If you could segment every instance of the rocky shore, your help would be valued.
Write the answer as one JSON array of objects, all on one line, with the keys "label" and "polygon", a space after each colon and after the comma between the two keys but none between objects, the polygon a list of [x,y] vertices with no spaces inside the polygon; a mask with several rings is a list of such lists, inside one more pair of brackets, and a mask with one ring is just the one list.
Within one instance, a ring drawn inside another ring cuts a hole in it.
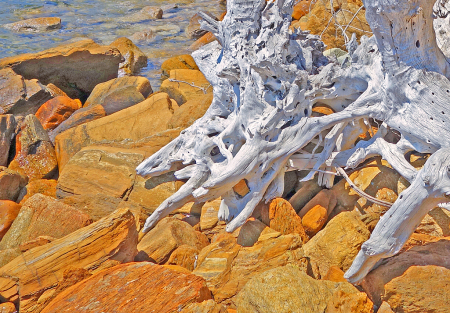
[{"label": "rocky shore", "polygon": [[[204,114],[213,100],[212,87],[189,54],[170,57],[161,65],[162,83],[157,91],[139,72],[147,63],[147,56],[136,44],[149,34],[142,33],[116,39],[108,46],[86,39],[68,43],[36,53],[31,53],[0,59],[0,313],[103,312],[175,312],[192,313],[275,312],[378,313],[399,312],[450,312],[450,211],[436,207],[426,216],[400,253],[383,261],[357,286],[347,283],[343,275],[387,208],[369,201],[354,191],[346,180],[336,179],[333,188],[320,187],[316,179],[300,183],[308,172],[290,172],[286,174],[283,198],[276,198],[259,208],[243,226],[230,234],[225,231],[226,224],[217,218],[221,198],[204,203],[189,203],[161,221],[147,234],[140,232],[146,218],[167,198],[181,188],[185,182],[174,177],[173,172],[151,178],[137,176],[135,167],[172,140]],[[348,175],[357,187],[372,197],[392,203],[409,184],[384,160],[373,157]],[[345,63],[344,39],[334,36],[336,29],[323,22],[331,17],[329,2],[302,0],[295,5],[291,27],[322,34],[329,49],[325,54],[332,62]],[[342,20],[350,18],[345,14],[357,14],[358,37],[371,33],[359,0],[336,1],[333,10],[342,12]],[[61,27],[61,20],[54,19],[25,20],[5,27],[18,31],[48,31]],[[193,16],[186,32],[194,41],[190,48],[194,50],[216,39],[211,33],[200,30],[198,16]],[[158,19],[164,14],[162,9],[147,7],[127,18],[133,20]],[[410,153],[410,163],[417,169],[422,167],[429,155]],[[315,116],[330,115],[334,110],[325,104],[318,104],[313,109]],[[244,179],[232,189],[244,197],[249,191]],[[358,135],[362,141],[371,138],[379,129],[374,122],[372,129]],[[211,17],[221,20],[225,15]]]}]

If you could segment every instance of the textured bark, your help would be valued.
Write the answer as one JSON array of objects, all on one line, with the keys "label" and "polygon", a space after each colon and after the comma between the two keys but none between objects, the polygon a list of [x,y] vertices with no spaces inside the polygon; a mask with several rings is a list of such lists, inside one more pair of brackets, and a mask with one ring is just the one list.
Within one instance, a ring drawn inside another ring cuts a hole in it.
[{"label": "textured bark", "polygon": [[[371,38],[363,37],[358,48],[351,41],[351,63],[341,66],[322,56],[324,45],[318,38],[300,30],[292,34],[289,29],[293,0],[278,0],[274,2],[229,0],[227,4],[227,14],[220,23],[204,15],[203,29],[211,31],[218,40],[193,53],[194,59],[214,89],[214,99],[207,113],[173,141],[137,167],[138,174],[151,177],[175,170],[176,179],[186,179],[187,183],[163,203],[147,221],[143,231],[148,231],[163,217],[188,202],[203,202],[222,196],[218,219],[228,221],[227,231],[233,231],[244,223],[259,203],[282,195],[285,171],[311,169],[310,179],[319,171],[319,184],[330,187],[334,178],[334,167],[355,167],[371,156],[380,155],[412,184],[378,223],[370,240],[366,243],[346,275],[349,281],[358,283],[380,259],[397,253],[425,214],[437,204],[446,202],[446,186],[450,186],[447,171],[450,142],[450,109],[447,102],[450,95],[450,66],[447,58],[439,48],[433,28],[433,18],[447,16],[446,0],[439,1],[433,11],[433,3],[426,0],[365,0],[366,17],[375,35]],[[413,150],[423,153],[435,153],[419,173],[403,156]],[[355,143],[360,133],[369,127],[368,118],[382,121],[381,129],[369,140]],[[325,103],[337,113],[312,118],[312,106]],[[308,153],[302,149],[311,142],[324,147],[321,153]],[[232,188],[244,180],[250,192],[243,195],[235,192]],[[401,139],[395,144],[386,139],[394,131],[401,133]],[[439,38],[440,47],[445,47],[445,39]]]}]

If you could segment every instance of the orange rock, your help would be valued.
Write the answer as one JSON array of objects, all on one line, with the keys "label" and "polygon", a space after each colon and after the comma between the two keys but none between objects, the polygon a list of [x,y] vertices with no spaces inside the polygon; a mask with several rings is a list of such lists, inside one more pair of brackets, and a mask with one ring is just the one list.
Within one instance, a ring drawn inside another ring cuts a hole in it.
[{"label": "orange rock", "polygon": [[38,179],[30,182],[23,188],[21,189],[18,201],[22,204],[29,198],[35,194],[39,193],[40,194],[46,195],[51,197],[56,198],[56,190],[57,180]]},{"label": "orange rock", "polygon": [[160,89],[160,91],[165,92],[181,106],[189,100],[192,100],[200,98],[204,98],[206,94],[212,94],[212,86],[205,77],[199,70],[179,69],[170,70],[170,77],[162,82]]},{"label": "orange rock", "polygon": [[21,207],[22,206],[12,201],[6,200],[0,200],[0,241],[1,241],[3,237],[9,229],[11,225],[19,213]]},{"label": "orange rock", "polygon": [[50,83],[46,86],[47,92],[48,90],[53,97],[62,96],[68,97],[67,94],[58,87],[52,83]]},{"label": "orange rock", "polygon": [[55,151],[46,131],[43,128],[36,116],[30,114],[25,117],[21,130],[16,139],[16,154],[9,166],[10,169],[22,172],[32,180],[35,179],[50,178],[57,173],[57,164]]},{"label": "orange rock", "polygon": [[196,260],[200,251],[195,247],[187,245],[181,245],[172,252],[169,259],[166,264],[173,265],[178,265],[189,270],[189,271],[193,271],[196,265]]},{"label": "orange rock", "polygon": [[407,313],[418,312],[447,312],[450,307],[450,297],[448,296],[450,292],[450,269],[443,267],[430,265],[428,266],[413,266],[407,269],[403,275],[392,280],[384,286],[384,294],[382,299],[388,303],[394,312],[403,312]]},{"label": "orange rock", "polygon": [[61,19],[57,17],[42,17],[36,18],[28,19],[8,24],[4,24],[3,27],[18,32],[39,32],[48,31],[56,29],[61,28]]},{"label": "orange rock", "polygon": [[82,106],[81,101],[77,99],[73,100],[71,98],[63,96],[58,96],[43,104],[38,110],[35,115],[41,123],[44,129],[51,130],[55,128],[68,118],[71,114]]},{"label": "orange rock", "polygon": [[[60,282],[64,281],[64,274],[66,270],[75,267],[94,272],[118,263],[132,261],[137,252],[136,245],[138,236],[133,215],[129,210],[122,209],[99,221],[43,246],[36,247],[23,253],[12,261],[0,268],[0,298],[13,302],[19,298],[21,313],[38,312],[43,309],[46,301],[39,303],[38,299],[42,296],[47,299],[52,289],[56,289]],[[14,283],[2,277],[14,277]]]},{"label": "orange rock", "polygon": [[346,280],[344,277],[344,273],[339,267],[335,266],[331,266],[328,271],[322,279],[328,280],[336,282],[346,282]]},{"label": "orange rock", "polygon": [[190,225],[177,219],[169,217],[166,217],[159,222],[156,227],[147,233],[141,240],[138,245],[139,254],[135,259],[140,261],[149,259],[159,264],[166,263],[175,249],[183,245],[187,245],[200,250],[209,244],[209,242],[205,235],[195,231]]},{"label": "orange rock", "polygon": [[296,233],[300,235],[304,243],[308,241],[309,238],[305,231],[303,227],[301,218],[297,215],[295,211],[289,202],[281,198],[277,198],[271,201],[269,209],[270,228],[271,228],[284,234]]},{"label": "orange rock", "polygon": [[[199,303],[194,303],[187,305],[184,309],[179,312],[182,313],[231,313],[231,311],[227,310],[225,306],[221,304],[217,304],[214,300],[210,299]],[[234,309],[235,313],[237,312]]]},{"label": "orange rock", "polygon": [[15,307],[15,305],[11,302],[7,302],[5,303],[1,303],[0,306],[0,313],[17,313],[18,311]]},{"label": "orange rock", "polygon": [[238,194],[238,195],[242,197],[246,195],[250,190],[247,185],[247,184],[246,180],[240,180],[233,188],[234,192]]},{"label": "orange rock", "polygon": [[318,103],[320,104],[315,104],[312,109],[312,116],[320,116],[329,115],[336,112],[332,109],[332,108],[324,104],[322,104]]},{"label": "orange rock", "polygon": [[220,206],[221,200],[220,198],[215,200],[206,202],[202,207],[200,219],[200,230],[203,231],[210,229],[216,226],[219,221],[218,220],[218,213]]},{"label": "orange rock", "polygon": [[378,313],[394,313],[394,310],[393,312],[390,306],[387,302],[383,301],[377,312]]},{"label": "orange rock", "polygon": [[79,109],[72,114],[68,119],[64,121],[58,126],[53,130],[49,131],[49,137],[52,143],[55,143],[55,137],[59,134],[69,129],[74,127],[97,119],[106,116],[106,113],[102,105],[98,104],[97,105],[93,105],[89,107]]},{"label": "orange rock", "polygon": [[193,44],[190,45],[189,49],[192,50],[196,50],[203,46],[216,40],[217,40],[214,35],[210,32],[208,32],[200,38],[196,40]]},{"label": "orange rock", "polygon": [[[375,305],[379,306],[382,301],[382,296],[386,294],[385,289],[386,284],[399,278],[410,268],[420,266],[425,267],[429,265],[444,267],[450,270],[450,237],[446,237],[436,242],[432,242],[421,246],[416,246],[405,252],[384,260],[379,266],[370,272],[362,282],[361,285],[364,290],[369,296]],[[428,287],[433,288],[438,295],[438,287],[439,283],[434,279],[438,277],[430,272],[430,280],[417,281],[417,288],[411,295],[421,288],[424,288],[424,295],[429,292]],[[397,281],[405,283],[405,289],[410,288],[413,290],[413,282],[403,279]],[[426,286],[421,284],[426,281]],[[421,309],[415,312],[422,312]],[[423,298],[417,297],[417,300]],[[443,282],[444,277],[440,280]]]},{"label": "orange rock", "polygon": [[308,236],[311,237],[315,235],[318,231],[320,231],[325,224],[328,218],[327,209],[320,205],[316,205],[310,210],[305,214],[301,220],[305,231]]},{"label": "orange rock", "polygon": [[[118,66],[120,67],[119,71],[126,75],[131,75],[139,73],[140,69],[147,65],[147,56],[129,39],[125,37],[120,37],[113,42],[108,46],[118,49],[124,58],[125,60]],[[161,13],[162,16],[162,10]]]},{"label": "orange rock", "polygon": [[118,69],[122,59],[120,52],[117,49],[98,45],[92,40],[86,39],[72,43],[66,44],[33,54],[31,53],[0,59],[0,68],[11,67],[16,73],[25,77],[38,79],[41,83],[46,85],[50,83],[54,84],[64,91],[67,95],[73,99],[81,99],[89,94],[97,84],[111,79],[117,77]]},{"label": "orange rock", "polygon": [[[124,141],[138,141],[150,136],[155,135],[167,129],[167,124],[173,114],[172,102],[166,93],[158,93],[140,103],[119,111],[106,117],[89,122],[70,129],[58,135],[55,139],[55,149],[57,154],[60,173],[67,162],[73,155],[84,147],[101,143],[104,144],[111,144]],[[148,122],[148,115],[153,117],[152,123]],[[163,135],[159,135],[158,138],[163,138]]]},{"label": "orange rock", "polygon": [[176,127],[186,128],[193,124],[196,120],[203,116],[209,108],[213,98],[213,94],[208,94],[203,97],[196,98],[187,101],[175,111],[171,119],[169,120],[168,125],[169,128],[178,128]]},{"label": "orange rock", "polygon": [[98,84],[93,90],[89,97],[82,107],[86,107],[97,104],[101,104],[104,108],[107,115],[111,114],[141,102],[144,101],[147,96],[153,92],[149,81],[147,78],[139,76],[125,76],[117,78]]},{"label": "orange rock", "polygon": [[39,236],[50,236],[56,238],[60,238],[70,233],[91,223],[90,217],[86,214],[60,202],[53,198],[39,194],[35,194],[23,204],[14,224],[13,224],[0,243],[0,250],[6,249],[17,248],[21,244],[31,240],[35,239]]},{"label": "orange rock", "polygon": [[294,4],[293,10],[292,17],[294,20],[298,20],[305,15],[310,12],[310,7],[312,7],[314,6],[314,2],[312,5],[310,0],[302,0],[295,5]]},{"label": "orange rock", "polygon": [[242,247],[238,245],[235,237],[227,232],[219,235],[215,242],[203,248],[198,257],[198,264],[193,273],[193,274],[206,278],[208,286],[212,292],[217,303],[225,301],[233,303],[235,297],[252,277],[267,270],[289,264],[293,264],[302,271],[307,272],[309,264],[302,251],[302,242],[301,237],[297,234],[282,235],[278,232],[276,236],[260,236],[260,239],[251,247]]},{"label": "orange rock", "polygon": [[0,200],[8,200],[15,201],[19,195],[21,188],[25,186],[27,182],[27,178],[20,173],[5,167],[0,166]]},{"label": "orange rock", "polygon": [[364,292],[354,293],[348,293],[341,290],[336,290],[331,298],[328,303],[326,308],[325,313],[373,313],[373,303]]},{"label": "orange rock", "polygon": [[196,65],[195,61],[191,55],[187,54],[183,55],[181,55],[170,58],[163,62],[161,66],[162,74],[163,77],[168,78],[171,70],[178,69],[186,69],[199,70],[198,66]]},{"label": "orange rock", "polygon": [[[201,302],[211,298],[211,294],[206,285],[204,279],[194,275],[181,273],[148,262],[124,264],[102,271],[60,293],[41,313],[60,312],[86,312],[86,306],[92,311],[105,312],[111,312],[119,310],[123,312],[151,312],[166,313],[179,311],[189,304],[195,302]],[[118,294],[127,295],[124,297],[117,297]]]},{"label": "orange rock", "polygon": [[56,238],[49,236],[38,236],[38,237],[34,239],[20,244],[19,247],[20,251],[23,252],[27,251],[35,247],[41,246],[51,242]]}]

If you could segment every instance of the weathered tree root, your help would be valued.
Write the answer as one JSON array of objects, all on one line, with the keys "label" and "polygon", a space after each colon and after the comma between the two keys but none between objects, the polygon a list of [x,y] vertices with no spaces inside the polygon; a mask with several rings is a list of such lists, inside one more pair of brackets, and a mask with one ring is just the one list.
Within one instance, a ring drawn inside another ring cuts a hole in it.
[{"label": "weathered tree root", "polygon": [[[222,196],[219,218],[228,222],[227,231],[232,231],[243,224],[261,201],[268,201],[282,195],[285,170],[311,170],[310,179],[320,170],[320,183],[330,187],[334,178],[328,169],[338,166],[354,167],[367,158],[376,155],[381,155],[403,176],[412,183],[383,217],[346,275],[349,281],[356,282],[363,278],[379,259],[397,253],[427,211],[444,199],[446,180],[446,157],[450,143],[450,110],[447,99],[450,95],[449,62],[437,45],[432,25],[433,5],[426,0],[391,0],[365,1],[367,19],[374,33],[374,37],[361,39],[361,44],[352,54],[352,63],[346,68],[330,62],[321,54],[324,47],[317,37],[299,30],[292,34],[289,29],[293,0],[278,0],[273,2],[262,0],[228,0],[227,14],[221,23],[205,17],[204,28],[213,32],[219,42],[209,44],[193,54],[197,64],[213,87],[214,99],[207,113],[173,141],[138,166],[137,173],[144,176],[154,176],[175,170],[175,178],[188,180],[180,190],[162,203],[146,222],[143,231],[148,231],[162,218],[188,202],[203,202]],[[413,150],[423,153],[435,153],[419,173],[406,161],[404,154]],[[368,127],[367,118],[374,118],[384,123],[373,139],[355,144],[359,134]],[[319,117],[311,117],[313,105],[321,103],[328,105],[337,113]],[[242,180],[246,181],[250,191],[243,196],[234,192],[233,187]],[[302,150],[311,141],[323,146],[322,152],[309,154]],[[384,139],[391,128],[401,134],[400,142],[393,144]],[[420,193],[420,198],[409,197],[413,193]],[[441,4],[439,14],[446,8]],[[439,163],[442,170],[436,172]],[[425,179],[432,176],[440,179]]]}]

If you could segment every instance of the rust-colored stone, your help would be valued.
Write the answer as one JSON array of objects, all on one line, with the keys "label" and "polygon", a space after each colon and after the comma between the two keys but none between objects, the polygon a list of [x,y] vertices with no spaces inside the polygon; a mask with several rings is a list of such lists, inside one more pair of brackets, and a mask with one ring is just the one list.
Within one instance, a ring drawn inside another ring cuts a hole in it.
[{"label": "rust-colored stone", "polygon": [[314,236],[318,232],[320,231],[325,224],[328,218],[327,209],[320,205],[316,205],[303,216],[302,220],[302,224],[307,235],[310,237]]},{"label": "rust-colored stone", "polygon": [[233,188],[234,192],[236,192],[239,196],[244,197],[250,190],[247,185],[247,184],[246,180],[240,180]]},{"label": "rust-colored stone", "polygon": [[21,188],[26,185],[27,181],[27,177],[18,172],[1,166],[0,167],[0,200],[8,200],[15,201],[19,195]]},{"label": "rust-colored stone", "polygon": [[311,0],[300,0],[295,6],[294,4],[293,10],[292,17],[294,20],[298,20],[305,15],[310,12],[310,7],[313,7],[314,5]]},{"label": "rust-colored stone", "polygon": [[171,70],[178,69],[186,69],[199,70],[198,66],[196,65],[195,61],[191,55],[187,54],[183,55],[181,55],[170,58],[163,62],[161,66],[162,75],[164,78],[168,78]]},{"label": "rust-colored stone", "polygon": [[336,290],[329,301],[326,308],[325,313],[373,313],[373,303],[364,292],[354,293],[348,293],[341,290]]},{"label": "rust-colored stone", "polygon": [[188,245],[181,245],[172,252],[166,264],[173,265],[178,265],[187,269],[190,271],[193,271],[196,265],[196,262],[198,255],[200,252],[198,248]]},{"label": "rust-colored stone", "polygon": [[125,37],[120,37],[114,41],[108,46],[118,49],[124,58],[125,59],[119,66],[119,75],[130,75],[137,74],[141,69],[147,65],[147,56],[129,39]]},{"label": "rust-colored stone", "polygon": [[[112,312],[116,311],[125,312],[156,312],[161,313],[178,312],[190,303],[203,301],[211,298],[211,294],[206,285],[204,279],[194,275],[171,270],[161,266],[145,262],[137,263],[122,264],[100,272],[60,293],[41,313],[60,312],[86,312],[87,308],[92,312]],[[119,293],[127,296],[118,297]]]},{"label": "rust-colored stone", "polygon": [[346,282],[346,280],[344,277],[344,272],[339,267],[335,266],[331,266],[328,271],[322,279],[337,282]]},{"label": "rust-colored stone", "polygon": [[15,132],[16,126],[16,121],[13,114],[6,114],[4,115],[0,115],[0,166],[7,166],[8,164],[9,153],[11,144],[11,139]]},{"label": "rust-colored stone", "polygon": [[18,311],[15,307],[14,303],[10,302],[5,302],[7,303],[1,303],[0,306],[0,313],[17,313]]},{"label": "rust-colored stone", "polygon": [[189,49],[192,50],[196,50],[203,46],[216,40],[217,40],[215,36],[210,32],[207,32],[207,33],[198,39],[192,44],[190,45]]},{"label": "rust-colored stone", "polygon": [[271,201],[269,209],[270,228],[271,228],[284,234],[296,233],[300,235],[304,243],[308,241],[309,238],[304,229],[302,224],[302,220],[296,213],[292,206],[288,201],[281,198],[277,198]]},{"label": "rust-colored stone", "polygon": [[56,190],[57,180],[38,179],[30,182],[23,188],[21,190],[19,195],[18,202],[20,199],[20,204],[22,204],[28,199],[32,196],[37,193],[56,198]]},{"label": "rust-colored stone", "polygon": [[43,104],[38,110],[35,115],[41,123],[42,127],[47,130],[51,130],[55,128],[68,118],[71,114],[77,110],[82,107],[81,101],[77,99],[73,100],[71,98],[63,96],[57,96]]},{"label": "rust-colored stone", "polygon": [[22,206],[12,201],[6,200],[0,200],[0,241],[1,241],[3,237],[9,229],[11,226],[13,222],[19,213],[21,207]]}]

